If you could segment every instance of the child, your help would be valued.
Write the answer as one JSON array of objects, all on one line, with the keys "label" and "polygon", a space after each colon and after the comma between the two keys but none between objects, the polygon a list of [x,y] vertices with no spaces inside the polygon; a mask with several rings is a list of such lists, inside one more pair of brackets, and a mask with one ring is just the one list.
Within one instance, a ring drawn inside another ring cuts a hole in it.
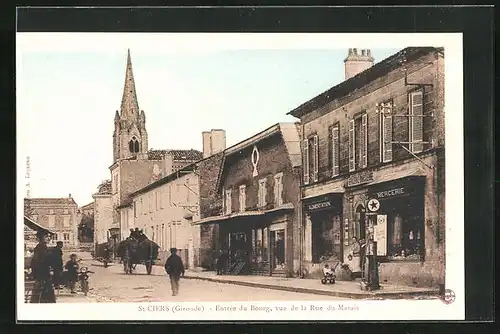
[{"label": "child", "polygon": [[70,260],[66,263],[65,268],[66,270],[67,268],[67,276],[72,294],[76,294],[75,289],[76,282],[78,279],[78,275],[79,265],[77,261],[77,257],[75,253],[70,255]]},{"label": "child", "polygon": [[325,264],[324,268],[323,269],[323,273],[325,277],[329,276],[334,274],[332,270],[330,269],[328,264]]}]

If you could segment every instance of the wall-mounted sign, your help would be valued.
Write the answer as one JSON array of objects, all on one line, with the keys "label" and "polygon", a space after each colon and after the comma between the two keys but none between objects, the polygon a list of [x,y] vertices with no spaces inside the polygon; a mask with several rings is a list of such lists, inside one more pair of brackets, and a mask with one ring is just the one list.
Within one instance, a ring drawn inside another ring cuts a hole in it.
[{"label": "wall-mounted sign", "polygon": [[324,202],[313,203],[308,205],[307,207],[308,211],[315,211],[329,209],[332,207],[331,201],[322,201]]},{"label": "wall-mounted sign", "polygon": [[387,215],[377,215],[377,222],[375,226],[374,227],[374,239],[377,243],[377,255],[380,256],[386,256],[387,252]]},{"label": "wall-mounted sign", "polygon": [[352,174],[347,180],[347,186],[350,187],[356,186],[361,184],[368,183],[373,181],[373,172],[364,171],[366,172],[355,173],[357,174]]},{"label": "wall-mounted sign", "polygon": [[375,212],[379,210],[380,208],[380,203],[377,199],[373,198],[368,201],[367,206],[370,211]]},{"label": "wall-mounted sign", "polygon": [[404,187],[397,187],[399,188],[395,188],[383,191],[375,192],[374,194],[377,199],[382,199],[390,197],[394,197],[403,196],[406,194],[405,189]]}]

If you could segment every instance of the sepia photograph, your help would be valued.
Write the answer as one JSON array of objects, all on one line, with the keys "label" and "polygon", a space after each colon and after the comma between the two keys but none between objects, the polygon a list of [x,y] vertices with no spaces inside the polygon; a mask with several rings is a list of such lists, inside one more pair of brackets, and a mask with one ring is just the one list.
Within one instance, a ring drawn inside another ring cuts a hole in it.
[{"label": "sepia photograph", "polygon": [[18,188],[17,240],[17,319],[22,320],[449,320],[464,318],[462,91],[462,39],[460,34],[336,34],[28,33],[17,33],[16,57]]}]

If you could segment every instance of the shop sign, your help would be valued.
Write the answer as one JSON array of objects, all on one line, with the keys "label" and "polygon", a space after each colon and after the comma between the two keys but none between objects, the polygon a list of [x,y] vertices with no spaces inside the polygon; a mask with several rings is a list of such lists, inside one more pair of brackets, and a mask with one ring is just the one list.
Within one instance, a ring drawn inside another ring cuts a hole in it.
[{"label": "shop sign", "polygon": [[367,206],[370,211],[375,212],[379,210],[380,208],[380,203],[377,199],[373,198],[368,201]]},{"label": "shop sign", "polygon": [[377,223],[374,227],[374,239],[377,243],[377,255],[380,256],[386,256],[387,254],[387,215],[377,215]]},{"label": "shop sign", "polygon": [[321,202],[310,204],[307,207],[309,212],[310,211],[315,211],[329,209],[332,207],[331,201],[325,201]]},{"label": "shop sign", "polygon": [[351,175],[347,180],[347,186],[350,187],[356,186],[361,184],[368,183],[373,181],[373,172],[368,172],[364,171],[366,172],[362,172]]},{"label": "shop sign", "polygon": [[377,199],[384,199],[390,197],[395,197],[402,196],[406,195],[404,187],[397,187],[399,188],[395,188],[383,191],[375,192],[374,195],[375,195]]}]

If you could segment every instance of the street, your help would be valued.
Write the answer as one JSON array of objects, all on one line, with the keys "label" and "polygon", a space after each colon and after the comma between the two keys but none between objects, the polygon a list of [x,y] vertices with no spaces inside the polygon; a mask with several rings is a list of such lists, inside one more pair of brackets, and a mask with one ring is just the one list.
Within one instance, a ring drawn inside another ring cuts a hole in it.
[{"label": "street", "polygon": [[61,291],[58,299],[59,303],[71,302],[75,303],[96,302],[145,302],[178,301],[190,302],[199,301],[251,301],[284,300],[288,301],[297,300],[303,301],[326,300],[342,300],[334,297],[264,289],[211,282],[195,279],[181,279],[179,295],[174,297],[171,293],[169,279],[162,267],[155,266],[151,275],[147,275],[145,265],[138,265],[133,275],[125,275],[120,264],[115,263],[106,268],[100,264],[85,257],[81,264],[87,266],[95,274],[90,274],[90,284],[91,290],[86,298],[80,291],[77,295],[71,295],[66,291]]}]

